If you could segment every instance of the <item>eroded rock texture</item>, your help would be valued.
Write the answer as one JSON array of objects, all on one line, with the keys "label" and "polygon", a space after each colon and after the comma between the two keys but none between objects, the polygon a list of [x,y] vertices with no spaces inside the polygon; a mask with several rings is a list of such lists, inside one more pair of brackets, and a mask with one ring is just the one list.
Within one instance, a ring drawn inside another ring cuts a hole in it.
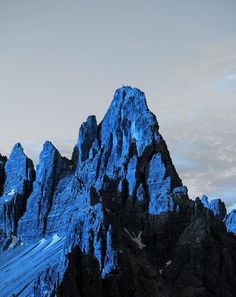
[{"label": "eroded rock texture", "polygon": [[[0,218],[1,240],[6,250],[0,256],[3,262],[0,266],[0,274],[5,276],[0,282],[1,296],[6,297],[13,293],[17,296],[84,297],[155,297],[185,296],[200,297],[236,297],[236,237],[227,231],[235,232],[233,214],[229,214],[225,219],[226,211],[224,203],[219,200],[208,201],[207,197],[193,201],[188,198],[188,192],[177,173],[173,164],[165,142],[160,134],[156,118],[148,109],[144,93],[136,88],[122,87],[116,91],[112,103],[99,126],[94,115],[90,116],[80,129],[78,139],[71,160],[64,158],[50,142],[45,142],[36,171],[36,178],[32,186],[34,175],[30,161],[24,161],[26,157],[20,153],[21,149],[18,144],[14,149],[19,153],[11,155],[6,164],[0,157],[0,184],[8,198],[14,191],[26,199],[20,215],[11,212],[11,220],[14,226],[5,219],[6,210]],[[8,229],[15,238],[6,241],[5,234]]]},{"label": "eroded rock texture", "polygon": [[234,233],[236,236],[236,210],[232,210],[226,217],[225,219],[225,223],[227,228],[227,231],[230,232]]},{"label": "eroded rock texture", "polygon": [[[18,227],[18,223],[25,211],[26,201],[32,189],[32,185],[35,177],[35,174],[32,161],[26,157],[20,144],[18,143],[13,147],[12,151],[8,160],[4,159],[1,164],[1,171],[0,169],[2,184],[3,186],[2,195],[0,198],[0,231],[1,235],[0,242],[2,242],[2,248],[5,248],[5,244],[8,242],[11,242],[16,235]],[[3,168],[3,164],[5,165]]]},{"label": "eroded rock texture", "polygon": [[210,201],[208,201],[208,197],[204,195],[203,194],[201,201],[205,207],[211,210],[215,216],[219,217],[222,221],[225,217],[227,212],[226,209],[224,202],[223,202],[219,199],[214,199]]},{"label": "eroded rock texture", "polygon": [[29,243],[37,241],[45,236],[45,231],[47,224],[47,217],[50,211],[51,207],[53,203],[53,195],[56,188],[59,180],[65,176],[69,174],[69,161],[65,158],[61,157],[58,151],[49,141],[44,144],[43,150],[40,156],[39,164],[36,171],[36,179],[33,186],[33,190],[27,202],[27,206],[26,211],[20,221],[18,231],[18,235],[21,240]]},{"label": "eroded rock texture", "polygon": [[0,153],[0,195],[2,195],[3,191],[4,184],[5,180],[5,164],[7,160],[7,159],[4,155],[3,157]]}]

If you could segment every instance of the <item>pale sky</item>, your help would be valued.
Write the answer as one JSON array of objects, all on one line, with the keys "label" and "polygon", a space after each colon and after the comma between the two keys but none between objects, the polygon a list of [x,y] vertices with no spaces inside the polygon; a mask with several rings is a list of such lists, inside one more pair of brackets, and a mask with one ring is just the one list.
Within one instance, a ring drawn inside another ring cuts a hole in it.
[{"label": "pale sky", "polygon": [[91,114],[95,114],[100,122],[112,99],[114,91],[123,84],[137,87],[145,92],[150,110],[156,115],[160,126],[160,131],[166,141],[175,165],[192,198],[206,194],[211,198],[220,197],[230,206],[236,202],[236,122],[235,118],[236,106],[236,0],[145,0],[96,1],[48,0],[0,0],[0,152],[8,156],[15,142],[21,142],[27,154],[36,162],[45,140],[51,140],[63,155],[70,156],[77,139],[79,126]]}]

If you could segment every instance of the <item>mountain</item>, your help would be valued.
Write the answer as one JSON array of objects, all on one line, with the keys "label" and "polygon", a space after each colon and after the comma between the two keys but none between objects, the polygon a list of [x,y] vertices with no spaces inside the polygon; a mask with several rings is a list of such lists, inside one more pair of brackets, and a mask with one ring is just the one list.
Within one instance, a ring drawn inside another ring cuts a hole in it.
[{"label": "mountain", "polygon": [[97,124],[95,116],[90,116],[81,126],[77,143],[74,149],[71,160],[61,156],[51,142],[45,142],[35,173],[32,161],[26,157],[20,144],[15,145],[9,158],[0,156],[0,286],[1,297],[17,296],[54,297],[191,297],[236,297],[236,210],[227,215],[224,203],[218,199],[210,201],[205,196],[194,201],[188,198],[188,189],[182,182],[173,164],[166,144],[159,132],[159,127],[156,118],[148,109],[144,93],[136,88],[122,87],[116,91],[111,104],[101,123]]}]

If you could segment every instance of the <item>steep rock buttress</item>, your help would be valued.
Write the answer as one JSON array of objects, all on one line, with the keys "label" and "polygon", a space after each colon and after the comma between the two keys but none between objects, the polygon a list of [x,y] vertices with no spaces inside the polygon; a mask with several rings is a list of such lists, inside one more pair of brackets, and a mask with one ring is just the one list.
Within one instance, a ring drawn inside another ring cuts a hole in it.
[{"label": "steep rock buttress", "polygon": [[35,174],[33,164],[31,160],[26,157],[20,144],[18,143],[13,147],[12,151],[8,160],[4,158],[1,162],[0,172],[1,176],[2,188],[2,195],[0,198],[0,231],[2,235],[0,241],[2,241],[2,247],[4,248],[5,244],[3,243],[11,242],[13,237],[16,236],[17,231],[18,227],[18,223],[25,211],[26,203],[28,197],[31,192],[33,182],[35,178]]}]

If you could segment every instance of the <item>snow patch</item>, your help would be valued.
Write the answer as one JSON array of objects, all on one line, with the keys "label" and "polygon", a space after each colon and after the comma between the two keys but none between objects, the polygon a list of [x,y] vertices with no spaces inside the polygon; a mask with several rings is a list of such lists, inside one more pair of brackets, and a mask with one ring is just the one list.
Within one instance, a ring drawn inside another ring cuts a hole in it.
[{"label": "snow patch", "polygon": [[[14,189],[13,189],[6,195],[10,196],[14,195],[16,193]],[[5,200],[6,202],[6,199]]]},{"label": "snow patch", "polygon": [[53,245],[62,239],[61,237],[60,237],[56,234],[54,234],[52,238],[52,240],[49,245],[48,245],[44,248],[46,249]]},{"label": "snow patch", "polygon": [[169,266],[170,264],[171,266],[172,260],[170,260],[165,263],[165,268]]},{"label": "snow patch", "polygon": [[43,245],[41,244],[45,243],[46,239],[44,238],[42,238],[39,242],[38,246]]},{"label": "snow patch", "polygon": [[139,249],[144,249],[142,248],[146,247],[146,245],[142,243],[141,234],[142,236],[143,231],[139,231],[138,235],[136,236],[134,232],[133,233],[133,237],[125,227],[124,230],[127,234],[128,234],[132,241],[136,243],[138,245]]},{"label": "snow patch", "polygon": [[10,243],[9,248],[12,248],[16,242],[17,241],[17,237],[15,235],[11,235],[11,240],[12,238],[11,245]]}]

